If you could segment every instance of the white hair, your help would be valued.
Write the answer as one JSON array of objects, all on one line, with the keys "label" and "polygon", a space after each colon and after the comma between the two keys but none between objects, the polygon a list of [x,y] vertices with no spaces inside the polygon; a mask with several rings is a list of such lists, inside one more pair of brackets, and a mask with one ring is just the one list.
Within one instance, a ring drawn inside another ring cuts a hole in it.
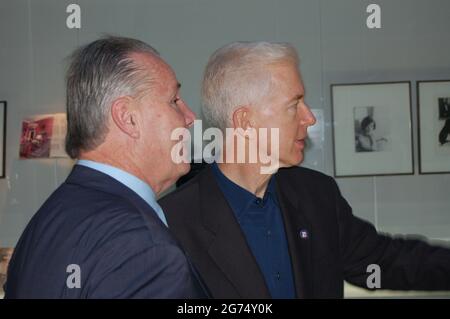
[{"label": "white hair", "polygon": [[236,108],[246,105],[254,105],[269,93],[271,87],[272,77],[269,66],[285,62],[293,63],[297,68],[299,61],[297,52],[291,44],[285,43],[261,42],[234,42],[220,48],[210,57],[205,70],[202,83],[202,108],[204,116],[211,126],[225,130],[226,127],[231,127],[231,117]]}]

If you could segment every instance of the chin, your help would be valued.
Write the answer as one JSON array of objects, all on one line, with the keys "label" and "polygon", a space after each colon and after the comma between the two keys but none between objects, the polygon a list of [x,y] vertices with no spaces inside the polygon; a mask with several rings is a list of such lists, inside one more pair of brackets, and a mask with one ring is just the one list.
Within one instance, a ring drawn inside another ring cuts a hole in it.
[{"label": "chin", "polygon": [[287,168],[299,165],[295,162],[291,161],[288,162],[280,162],[279,168]]},{"label": "chin", "polygon": [[296,154],[296,155],[291,157],[291,158],[284,160],[280,159],[280,168],[283,167],[288,168],[286,167],[291,167],[300,165],[303,161],[304,157],[303,158],[303,154]]},{"label": "chin", "polygon": [[172,186],[182,177],[187,174],[190,170],[190,164],[182,163],[178,164],[174,165],[176,166],[172,166],[170,173],[166,180],[168,184],[168,187]]},{"label": "chin", "polygon": [[180,176],[178,177],[180,177],[186,174],[190,171],[190,167],[191,168],[189,163],[180,163],[179,165],[178,163],[178,167],[177,171],[180,172]]},{"label": "chin", "polygon": [[302,163],[304,159],[304,154],[302,150],[301,152],[297,153],[296,156],[294,163],[296,163],[292,166],[297,166],[301,164]]}]

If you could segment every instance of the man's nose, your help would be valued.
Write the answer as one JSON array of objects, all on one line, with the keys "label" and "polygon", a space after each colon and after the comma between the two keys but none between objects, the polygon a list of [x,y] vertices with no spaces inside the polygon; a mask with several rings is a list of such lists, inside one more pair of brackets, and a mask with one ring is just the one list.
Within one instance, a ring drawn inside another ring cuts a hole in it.
[{"label": "man's nose", "polygon": [[186,127],[188,127],[192,126],[196,118],[196,115],[190,108],[186,103],[183,103],[183,114],[185,119],[185,123]]},{"label": "man's nose", "polygon": [[306,104],[304,104],[304,110],[300,120],[302,125],[311,126],[315,125],[316,121],[316,119],[314,115],[311,111],[310,107]]}]

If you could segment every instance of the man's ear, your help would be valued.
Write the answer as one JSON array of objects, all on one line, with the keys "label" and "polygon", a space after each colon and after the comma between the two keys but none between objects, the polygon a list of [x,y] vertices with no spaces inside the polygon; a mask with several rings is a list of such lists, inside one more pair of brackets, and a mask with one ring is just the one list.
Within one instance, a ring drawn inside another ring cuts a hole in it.
[{"label": "man's ear", "polygon": [[232,118],[234,129],[242,128],[244,131],[253,128],[252,121],[251,123],[251,118],[252,114],[250,108],[247,106],[242,106],[238,108],[233,112]]},{"label": "man's ear", "polygon": [[124,133],[133,138],[139,138],[140,134],[139,125],[137,119],[137,113],[134,106],[133,99],[130,97],[125,96],[119,98],[114,101],[111,107],[111,112],[112,118],[117,127]]},{"label": "man's ear", "polygon": [[245,139],[250,138],[253,136],[251,130],[254,130],[255,128],[252,122],[252,119],[253,113],[249,106],[241,106],[234,111],[232,117],[234,129],[242,129],[237,131],[238,134],[242,135],[242,137],[247,138]]}]

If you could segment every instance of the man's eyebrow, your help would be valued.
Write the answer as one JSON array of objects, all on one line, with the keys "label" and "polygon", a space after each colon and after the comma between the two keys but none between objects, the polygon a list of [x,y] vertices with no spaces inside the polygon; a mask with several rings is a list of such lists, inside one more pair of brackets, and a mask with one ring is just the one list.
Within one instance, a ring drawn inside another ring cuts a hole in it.
[{"label": "man's eyebrow", "polygon": [[178,81],[174,88],[174,95],[178,94],[179,91],[181,87],[181,85]]},{"label": "man's eyebrow", "polygon": [[296,96],[291,99],[287,102],[285,103],[288,104],[289,104],[295,101],[297,101],[303,98],[305,96],[302,94],[297,94]]}]

